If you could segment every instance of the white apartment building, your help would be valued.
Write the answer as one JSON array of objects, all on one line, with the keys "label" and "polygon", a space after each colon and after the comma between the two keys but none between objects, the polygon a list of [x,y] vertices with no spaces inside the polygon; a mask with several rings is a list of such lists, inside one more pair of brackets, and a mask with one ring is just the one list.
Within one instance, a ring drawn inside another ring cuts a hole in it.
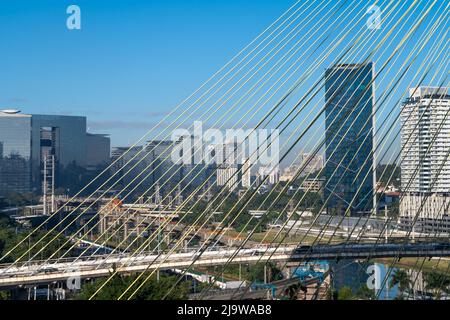
[{"label": "white apartment building", "polygon": [[214,157],[214,161],[217,165],[216,174],[216,178],[217,186],[223,186],[231,190],[234,190],[239,187],[240,179],[241,172],[238,172],[239,168],[243,166],[238,163],[239,152],[237,143],[225,143],[223,144],[219,144],[214,146],[215,153]]},{"label": "white apartment building", "polygon": [[265,178],[265,184],[272,185],[277,184],[280,180],[280,171],[278,167],[272,168],[274,167],[266,166],[261,166],[263,167],[259,167],[258,173],[260,181],[261,183]]},{"label": "white apartment building", "polygon": [[421,231],[448,231],[450,226],[449,210],[450,200],[450,163],[447,159],[450,151],[450,97],[448,93],[448,88],[424,87],[410,88],[410,98],[402,105],[401,118],[401,144],[402,148],[401,177],[401,183],[403,195],[400,205],[400,224],[407,228],[417,215],[416,230]]}]

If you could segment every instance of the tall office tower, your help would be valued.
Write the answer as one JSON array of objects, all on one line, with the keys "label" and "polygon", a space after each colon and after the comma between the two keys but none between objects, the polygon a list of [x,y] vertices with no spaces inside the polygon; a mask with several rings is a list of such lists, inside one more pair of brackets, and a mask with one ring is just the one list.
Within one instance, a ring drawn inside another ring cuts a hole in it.
[{"label": "tall office tower", "polygon": [[183,172],[181,164],[175,164],[171,159],[171,155],[175,146],[179,142],[175,142],[166,140],[153,140],[146,143],[145,150],[151,154],[153,164],[152,169],[153,183],[159,182],[161,186],[161,191],[163,195],[167,194],[176,185],[181,181]]},{"label": "tall office tower", "polygon": [[135,146],[133,147],[116,147],[112,149],[111,158],[113,163],[110,174],[116,174],[116,178],[117,182],[113,188],[118,190],[123,189],[132,190],[134,189],[138,192],[142,192],[152,187],[155,180],[152,174],[147,174],[152,172],[152,165],[154,161],[152,153],[147,151],[148,150],[141,146]]},{"label": "tall office tower", "polygon": [[450,231],[450,225],[449,209],[450,203],[450,163],[447,158],[450,147],[450,98],[447,88],[426,87],[410,88],[410,97],[402,104],[401,119],[401,139],[402,151],[401,174],[401,186],[404,193],[400,205],[400,225],[405,228],[412,227],[412,222],[417,215],[416,231]]},{"label": "tall office tower", "polygon": [[1,146],[0,169],[0,195],[5,195],[10,192],[16,192],[23,193],[31,191],[31,115],[22,114],[16,110],[2,110],[0,113],[0,142]]},{"label": "tall office tower", "polygon": [[363,64],[343,64],[327,69],[325,75],[325,98],[326,102],[325,111],[325,133],[326,145],[325,156],[326,160],[324,198],[327,203],[328,211],[340,214],[349,208],[351,213],[362,213],[372,210],[374,203],[374,175],[373,138],[373,112],[374,100],[373,69],[372,62]]}]

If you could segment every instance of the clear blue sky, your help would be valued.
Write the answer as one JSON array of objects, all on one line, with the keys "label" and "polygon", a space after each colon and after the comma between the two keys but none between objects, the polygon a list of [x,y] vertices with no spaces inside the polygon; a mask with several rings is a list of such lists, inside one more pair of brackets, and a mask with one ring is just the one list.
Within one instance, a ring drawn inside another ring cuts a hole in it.
[{"label": "clear blue sky", "polygon": [[[113,146],[132,143],[166,112],[191,93],[205,80],[295,2],[289,0],[277,1],[257,0],[212,0],[132,1],[80,0],[72,1],[54,0],[24,1],[2,0],[0,4],[0,108],[12,107],[21,109],[27,113],[50,113],[86,115],[92,132],[112,133]],[[81,9],[82,30],[71,30],[66,29],[66,7],[71,4],[78,4]]]},{"label": "clear blue sky", "polygon": [[[0,8],[0,108],[17,108],[29,113],[87,115],[90,132],[111,134],[112,146],[124,146],[132,144],[275,20],[296,1],[290,0],[141,0],[118,1],[96,0],[41,0],[37,1],[1,0]],[[279,72],[301,63],[300,72],[316,63],[315,59],[347,28],[356,28],[336,49],[336,53],[324,60],[312,76],[296,93],[292,103],[310,88],[314,80],[320,79],[326,67],[330,66],[341,51],[352,43],[351,38],[365,28],[367,1],[353,0],[352,5],[336,10],[334,17],[326,10],[337,2],[329,1],[327,6],[321,6],[319,0],[313,3],[309,12],[325,10],[305,25],[299,25],[301,31],[292,42],[306,36],[319,22],[323,23],[320,35],[328,38],[316,50],[317,42],[299,62],[289,61]],[[383,94],[416,43],[417,36],[424,35],[441,12],[446,2],[439,0],[414,37],[410,39],[382,75],[376,81],[376,98]],[[421,0],[397,29],[388,37],[389,41],[372,57],[378,71],[397,45],[433,0]],[[372,32],[363,50],[350,55],[344,62],[361,62],[397,22],[413,1],[407,0],[400,5],[383,25],[381,30]],[[421,52],[410,70],[392,94],[393,99],[386,102],[388,109],[400,110],[396,102],[409,85],[412,77],[438,36],[434,37],[427,47]],[[68,30],[66,26],[66,9],[71,3],[81,7],[82,30]],[[389,8],[389,0],[380,0],[381,10]],[[305,47],[312,45],[316,37],[300,43]],[[437,81],[430,80],[431,73],[423,84],[438,85]],[[378,117],[377,125],[382,124],[385,112]],[[231,126],[241,114],[237,114],[227,125]],[[323,103],[323,93],[314,102]],[[333,18],[326,23],[320,19],[329,17]],[[298,79],[295,75],[286,86]],[[448,20],[440,30],[448,28]],[[266,112],[273,102],[261,110]],[[285,48],[280,55],[290,49],[291,45]],[[352,8],[353,14],[344,16]],[[441,76],[448,71],[442,68]],[[303,53],[300,49],[295,58]],[[274,83],[275,77],[267,85]]]}]

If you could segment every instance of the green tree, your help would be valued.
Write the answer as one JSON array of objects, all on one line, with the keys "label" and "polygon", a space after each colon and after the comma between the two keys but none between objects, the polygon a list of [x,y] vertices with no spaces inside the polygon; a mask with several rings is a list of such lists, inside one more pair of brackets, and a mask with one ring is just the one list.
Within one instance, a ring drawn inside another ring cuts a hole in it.
[{"label": "green tree", "polygon": [[375,292],[372,290],[368,288],[366,284],[363,284],[358,290],[356,294],[356,297],[360,299],[367,300],[375,300],[376,298]]},{"label": "green tree", "polygon": [[435,299],[440,300],[443,292],[446,293],[450,293],[450,276],[440,273],[441,272],[432,271],[432,272],[424,274],[424,279],[426,283],[426,287],[427,289],[432,291]]},{"label": "green tree", "polygon": [[[164,298],[170,300],[177,300],[186,299],[189,290],[186,282],[183,282],[176,284],[178,277],[161,275],[159,282],[154,275],[147,281],[143,282],[147,278],[145,273],[134,285],[133,283],[137,278],[138,275],[127,276],[121,275],[116,273],[105,286],[106,279],[100,279],[84,285],[81,290],[75,298],[79,300],[88,300],[95,292],[96,294],[92,299],[99,300],[115,300],[119,298],[124,291],[126,291],[129,286],[132,285],[132,289],[127,293],[130,294],[144,282],[144,284],[132,299],[135,300],[160,300]],[[96,293],[99,288],[101,288],[98,293]]]},{"label": "green tree", "polygon": [[1,290],[3,291],[0,291],[0,300],[9,300],[10,298],[10,292],[5,290]]},{"label": "green tree", "polygon": [[399,297],[403,297],[404,292],[410,287],[411,283],[409,276],[405,270],[401,269],[397,269],[392,276],[389,284],[391,288],[397,285],[398,285],[399,292],[398,293]]},{"label": "green tree", "polygon": [[382,164],[377,166],[376,171],[377,177],[377,181],[381,182],[385,186],[388,182],[392,184],[396,187],[400,187],[400,182],[401,168],[395,164]]},{"label": "green tree", "polygon": [[[0,254],[2,257],[10,251],[12,251],[1,261],[6,263],[14,261],[22,257],[22,259],[35,256],[40,259],[48,258],[55,252],[57,252],[61,245],[66,242],[66,239],[55,232],[50,232],[47,236],[47,231],[43,230],[35,230],[33,234],[28,237],[31,232],[22,230],[18,224],[8,217],[4,215],[0,215]],[[68,243],[60,249],[60,252],[66,252],[72,245]],[[29,248],[32,248],[29,253],[28,250]],[[68,253],[70,256],[70,251]]]},{"label": "green tree", "polygon": [[353,300],[355,297],[353,293],[351,288],[347,286],[343,286],[338,292],[337,300]]},{"label": "green tree", "polygon": [[[263,282],[264,280],[264,268],[265,264],[263,263],[259,263],[253,266],[252,266],[250,270],[249,271],[249,280],[253,282]],[[273,263],[270,262],[266,264],[267,275],[268,277],[268,282],[276,281],[277,280],[281,280],[283,276],[281,270]]]}]

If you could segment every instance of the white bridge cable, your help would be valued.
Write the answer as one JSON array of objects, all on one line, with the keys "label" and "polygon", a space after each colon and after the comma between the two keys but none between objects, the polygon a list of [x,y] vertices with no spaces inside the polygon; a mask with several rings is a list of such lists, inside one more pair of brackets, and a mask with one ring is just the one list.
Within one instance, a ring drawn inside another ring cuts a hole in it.
[{"label": "white bridge cable", "polygon": [[[354,229],[351,233],[350,232],[348,237],[350,238],[353,233]],[[369,220],[370,216],[368,216],[366,220],[366,222]],[[364,217],[361,216],[358,221],[359,221]],[[340,223],[342,223],[343,219],[342,219]],[[362,171],[361,169],[360,171]],[[366,160],[367,162],[367,159]]]},{"label": "white bridge cable", "polygon": [[[145,157],[144,157],[138,161],[138,162],[134,164],[134,166],[127,171],[128,172],[124,174],[124,176],[129,173],[131,172],[131,170],[135,168],[139,163],[145,159]],[[68,217],[69,215],[68,216],[58,223],[58,225],[53,228],[47,233],[44,237],[51,233],[50,232],[55,230],[57,226],[58,226],[64,222]],[[83,212],[86,212],[98,199],[92,203],[86,208],[85,208]],[[133,157],[133,158],[129,160],[129,163],[139,154],[143,151],[142,150],[137,154]],[[147,168],[151,166],[157,159],[155,159]],[[80,207],[78,205],[72,212],[72,213]],[[134,182],[139,176],[134,179],[133,180],[130,184]],[[107,193],[112,187],[111,187],[104,193]],[[267,45],[265,47],[258,52],[258,54],[264,49]],[[211,113],[205,112],[205,114],[209,114]],[[19,259],[23,258],[24,257],[19,257]],[[111,201],[108,203],[112,203],[112,199]],[[25,255],[27,252],[23,254]],[[246,66],[248,64],[247,62]],[[242,69],[243,68],[239,69],[242,70]],[[204,104],[203,102],[202,106]],[[200,107],[199,105],[198,109]],[[180,127],[180,125],[177,126]],[[116,184],[118,182],[117,180]],[[292,20],[291,23],[293,22]],[[273,40],[272,38],[272,40],[271,43]]]},{"label": "white bridge cable", "polygon": [[[430,194],[427,194],[421,202],[419,209],[415,215],[412,223],[412,227],[410,229],[404,237],[404,241],[403,245],[406,245],[415,224],[416,223],[420,213],[424,206]],[[447,118],[450,114],[450,108],[446,113],[439,127],[436,132],[433,136],[432,141],[429,145],[427,149],[425,154],[427,154],[430,150],[445,122]],[[444,159],[440,165],[438,170],[431,184],[430,189],[432,189],[434,185],[439,179],[440,172],[441,172],[449,157],[450,153],[450,149],[449,149]],[[400,259],[400,249],[398,254],[392,261],[386,274],[384,278],[382,288],[384,286],[392,271],[396,261]],[[416,168],[414,175],[417,174],[420,163]],[[431,99],[429,105],[431,105],[433,99]],[[441,84],[439,88],[442,88],[442,84]],[[442,93],[441,99],[444,95]],[[413,181],[411,178],[409,182]],[[406,189],[409,187],[410,183],[408,183],[408,187]],[[380,291],[377,296],[381,293]]]},{"label": "white bridge cable", "polygon": [[[318,127],[315,131],[315,132],[306,144],[307,145],[309,145],[309,143],[312,137],[316,137],[316,135],[314,134],[318,133],[319,129]],[[306,167],[312,158],[314,156],[309,156],[310,160],[306,161],[306,162],[304,165],[304,167]],[[299,168],[295,174],[297,176],[303,171]],[[316,147],[318,151],[323,144],[323,142],[321,145]],[[288,184],[284,187],[284,191],[290,185]],[[280,214],[276,220],[280,220],[279,219],[281,216],[281,212]],[[267,199],[268,201],[268,197],[267,196],[264,200],[264,203]],[[262,241],[260,242],[263,242],[265,238],[265,236]],[[306,180],[309,176],[309,174],[308,174]],[[279,194],[277,198],[281,195]],[[333,110],[335,109],[333,106]],[[316,153],[318,152],[314,152],[314,154]],[[282,190],[281,194],[283,192]],[[238,237],[239,236],[235,237],[238,238]],[[276,198],[275,201],[277,200]],[[270,230],[272,229],[271,227]],[[272,189],[271,191],[273,191]],[[308,189],[309,191],[309,188]]]},{"label": "white bridge cable", "polygon": [[[314,148],[316,151],[309,157],[309,161],[306,161],[297,171],[294,176],[298,177],[303,170],[303,168],[307,166],[309,162],[312,158],[320,149],[323,146],[324,142],[318,144],[318,142]],[[283,193],[287,190],[290,185],[289,181],[279,193],[277,197],[273,201],[273,205]],[[278,221],[282,216],[289,206],[289,201],[283,210],[281,211],[276,219]],[[258,228],[260,223],[259,222],[250,232],[250,236],[247,236],[247,239],[244,241],[248,241],[253,233]],[[268,232],[266,230],[266,234],[260,242],[261,246],[264,241],[273,228],[274,227],[270,227]],[[298,193],[299,190],[296,190],[296,191],[292,196],[290,200],[294,199]],[[340,102],[332,104],[333,110],[334,110],[339,103]],[[282,231],[288,222],[286,221],[282,227],[281,226],[280,231]],[[278,237],[279,233],[275,235],[274,239],[271,244],[274,242],[277,237]],[[297,207],[301,204],[304,197],[303,198],[299,200],[299,205],[298,203]],[[312,137],[316,137],[316,133],[315,133],[310,136]],[[346,108],[342,108],[339,112],[340,113]],[[309,178],[310,174],[308,174],[305,179]],[[264,203],[269,197],[269,196],[264,199]],[[338,118],[336,117],[333,121],[333,123]],[[306,192],[308,192],[311,187],[310,186]],[[247,223],[248,224],[252,218],[251,217]],[[261,209],[261,208],[263,204],[261,204],[260,208],[257,210]],[[305,144],[308,145],[310,141],[309,141]],[[237,239],[242,232],[236,237]],[[317,127],[316,132],[320,129],[318,128]],[[293,211],[297,210],[294,207]],[[270,211],[270,206],[268,210]],[[231,259],[230,257],[230,261],[231,263]],[[295,180],[295,177],[294,179],[291,180]],[[353,83],[354,85],[354,80]]]},{"label": "white bridge cable", "polygon": [[[297,47],[297,48],[296,52],[301,48],[297,46],[303,38],[298,41],[297,42],[292,48]],[[85,234],[89,234],[88,233],[93,230],[98,223],[95,224],[95,225],[90,228],[90,230],[86,231]],[[292,65],[283,75],[278,81],[282,79],[283,77],[294,65]],[[74,247],[76,245],[75,244],[70,248],[68,249],[64,255],[70,251],[70,249]],[[56,252],[52,254],[52,256],[48,258],[50,259],[57,254],[56,253]],[[121,215],[123,216],[129,211],[128,209]],[[172,192],[169,192],[167,196],[163,199],[166,199],[169,195]],[[176,190],[177,186],[175,186],[172,191]],[[92,246],[90,245],[89,247],[84,250],[86,251]],[[289,59],[287,60],[285,60],[283,64],[284,65]],[[248,113],[252,110],[250,108],[250,110],[246,112]],[[67,241],[62,247],[69,242]],[[281,66],[280,66],[277,71],[280,70]],[[298,58],[297,61],[298,61],[302,58]],[[137,186],[132,190],[133,192]],[[96,217],[94,217],[90,219],[92,220]],[[285,54],[282,59],[284,60]],[[298,66],[296,70],[300,69],[299,68]],[[136,204],[139,199],[134,203]],[[187,186],[183,189],[183,190],[187,188]],[[291,55],[291,59],[293,56],[294,55]],[[190,171],[192,172],[195,168]],[[174,173],[173,173],[172,176],[176,174]],[[124,224],[128,222],[126,221],[125,221]],[[250,89],[247,93],[251,91]],[[273,96],[275,94],[272,94],[272,98]],[[150,189],[153,187],[151,186],[149,189]],[[289,77],[292,77],[293,73],[292,75]],[[259,107],[261,108],[263,105]],[[200,174],[200,172],[196,174]],[[130,192],[129,194],[132,192],[130,190]],[[145,180],[146,178],[142,179]],[[81,231],[82,229],[78,230]],[[274,68],[273,66],[272,70]],[[274,86],[273,84],[272,88]],[[147,189],[146,193],[148,191]],[[128,196],[128,195],[126,196],[127,198]],[[286,83],[287,79],[285,82]],[[254,94],[256,93],[255,91]],[[217,121],[218,122],[221,120]],[[172,201],[173,202],[175,199]],[[157,219],[156,217],[155,220]],[[70,240],[73,238],[69,239]]]},{"label": "white bridge cable", "polygon": [[[199,165],[195,165],[186,175],[178,184],[173,187],[171,191],[167,192],[167,195],[163,198],[162,202],[168,198],[177,188],[181,184],[186,180],[189,175],[194,172]],[[258,99],[254,106],[256,106],[261,99],[268,93],[272,91],[271,90],[280,80],[284,79],[287,73],[296,63],[302,59],[303,55],[290,66],[277,81],[276,83],[272,85],[262,97]],[[265,103],[260,105],[259,110],[281,89],[280,87],[267,99]],[[169,177],[163,177],[165,181],[161,187],[165,185],[177,173],[175,172]],[[288,59],[285,60],[284,58],[286,54],[280,59],[285,62],[278,68],[276,72],[280,70],[282,66],[288,62],[293,55]],[[202,173],[207,170],[203,167],[201,171],[197,172],[197,174],[191,179],[194,180]],[[127,214],[131,210],[128,207],[121,215],[118,219],[120,219]],[[294,54],[302,48],[296,46],[303,39],[302,37],[292,48],[298,47],[297,48]],[[95,228],[98,223],[97,223],[84,233],[86,235]],[[172,199],[166,206],[168,209],[176,199]],[[253,111],[253,106],[245,114],[242,118]],[[247,120],[244,126],[257,114],[253,112],[253,116]],[[252,96],[254,96],[257,91],[254,91],[252,87],[248,92],[253,92]],[[287,82],[294,74],[293,72],[284,82],[283,84]],[[188,182],[185,187],[181,191],[182,194],[189,186]],[[153,194],[143,203],[145,204],[149,201],[154,194]],[[145,191],[143,195],[144,195],[154,186],[152,186]],[[115,232],[109,236],[112,237],[115,233],[119,231],[120,227]],[[126,224],[130,220],[125,220],[122,225]],[[102,245],[106,243],[109,240],[103,240]],[[301,66],[298,66],[294,72],[298,71]],[[130,193],[134,191],[138,187],[136,186]],[[71,250],[69,248],[63,256]],[[149,213],[157,213],[157,211],[152,211]],[[125,239],[119,244],[119,246],[127,239]],[[90,246],[84,250],[86,251],[92,246]],[[110,226],[104,233],[109,231]],[[268,81],[267,79],[263,85],[265,85]],[[142,179],[144,180],[147,178],[148,175]],[[139,199],[134,202],[136,205]],[[220,119],[216,122],[218,123],[222,120]],[[140,226],[140,225],[136,226],[136,230]],[[162,176],[156,183],[163,178]],[[232,116],[238,111],[237,109]],[[154,218],[155,221],[159,218]],[[116,250],[114,249],[111,253],[112,253]],[[306,50],[304,53],[308,52]],[[246,102],[249,100],[247,98]],[[228,119],[232,118],[230,116]],[[237,123],[235,127],[239,124]],[[172,168],[169,168],[170,171]],[[161,210],[164,211],[165,209]],[[101,237],[102,235],[98,236]]]},{"label": "white bridge cable", "polygon": [[[353,234],[355,228],[353,228],[352,232],[347,240],[347,242],[350,238],[351,234]],[[362,238],[358,236],[357,239],[363,240],[362,239]],[[370,217],[369,216],[366,220],[366,224],[367,222]],[[384,233],[383,232],[383,230],[382,230],[380,234]],[[379,238],[378,236],[377,241],[378,243]],[[364,226],[360,229],[362,230],[364,227]],[[361,216],[360,219],[362,218]],[[387,221],[386,224],[388,223]],[[392,178],[392,175],[391,176]]]},{"label": "white bridge cable", "polygon": [[[276,239],[278,235],[276,235],[275,238]],[[317,151],[319,148],[318,146]],[[282,214],[284,211],[283,209]],[[298,174],[299,173],[295,174],[298,175]],[[283,228],[280,229],[283,230]],[[301,204],[301,199],[300,202]],[[295,208],[294,211],[295,213]],[[286,211],[286,208],[285,209]],[[274,240],[273,241],[274,243]]]},{"label": "white bridge cable", "polygon": [[[385,284],[385,280],[389,277],[389,272],[387,272],[383,282],[383,288]],[[393,265],[399,258],[398,256],[393,258]],[[409,180],[408,184],[414,179],[415,173]],[[441,84],[440,87],[442,87],[444,80]],[[428,236],[426,238],[428,239],[432,237]],[[409,238],[408,237],[404,237],[405,240]],[[419,215],[421,210],[421,208],[418,212]],[[446,160],[444,160],[443,162],[444,164]],[[387,221],[385,225],[387,225],[388,221]],[[380,234],[384,232],[382,230]],[[378,240],[377,238],[377,244],[378,242],[379,238]],[[401,248],[400,250],[399,248],[399,254],[400,252]],[[429,107],[430,103],[429,105],[426,107]],[[428,198],[428,197],[429,196],[425,197]],[[426,201],[426,199],[423,200]],[[402,200],[401,198],[400,200]]]},{"label": "white bridge cable", "polygon": [[220,234],[221,237],[223,234]]},{"label": "white bridge cable", "polygon": [[[155,126],[142,137],[125,152],[112,163],[88,184],[69,200],[58,210],[53,213],[42,222],[38,227],[33,230],[23,239],[1,257],[0,262],[4,259],[21,244],[36,232],[36,230],[42,227],[64,207],[78,196],[97,179],[109,170],[135,146],[136,146],[141,142],[157,128],[162,124],[188,101],[212,80],[223,71],[248,49],[269,30],[275,25],[294,8],[300,1],[297,2],[260,34],[229,61],[187,98],[178,105]],[[252,53],[290,18],[293,14],[290,17],[273,31],[255,48],[237,63],[238,65],[248,57]],[[80,208],[82,204],[84,204],[86,199],[90,198],[92,196],[97,192],[111,179],[120,171],[118,171],[88,197],[81,202],[75,209],[76,210]],[[174,121],[173,123],[183,116],[182,115],[200,100],[205,94],[204,94],[199,98]],[[227,75],[232,71],[230,71],[224,76],[209,89],[208,92],[214,87]],[[306,3],[305,1],[294,13],[300,10]],[[129,160],[127,164],[132,162],[131,161],[139,155],[137,153],[133,158]]]},{"label": "white bridge cable", "polygon": [[[417,282],[421,273],[423,277],[423,270],[425,265],[426,259],[427,258],[423,258],[421,264],[419,268],[417,268],[417,264],[419,263],[420,258],[417,258],[417,259],[414,265],[414,266],[410,269],[415,271],[416,275],[413,281],[411,281],[410,286],[411,287],[413,292],[416,290],[414,288]],[[443,202],[441,207],[442,211],[442,216],[444,212],[448,212],[448,211],[450,207],[450,203],[446,205],[445,210],[444,207],[445,202]],[[446,272],[438,272],[446,276],[446,275],[450,273],[450,264],[448,263],[447,262],[447,267],[445,271]],[[442,277],[440,286],[438,286],[439,293],[442,293],[443,283],[445,281],[445,277]],[[442,257],[439,257],[435,265],[436,269],[442,261]],[[436,230],[435,234],[436,235],[432,238],[439,239],[438,235],[440,235],[438,230]],[[385,286],[389,287],[389,283],[386,281],[389,281],[388,276],[385,281]],[[411,297],[411,292],[408,292],[407,299],[407,300]],[[384,287],[383,285],[382,290]]]}]

